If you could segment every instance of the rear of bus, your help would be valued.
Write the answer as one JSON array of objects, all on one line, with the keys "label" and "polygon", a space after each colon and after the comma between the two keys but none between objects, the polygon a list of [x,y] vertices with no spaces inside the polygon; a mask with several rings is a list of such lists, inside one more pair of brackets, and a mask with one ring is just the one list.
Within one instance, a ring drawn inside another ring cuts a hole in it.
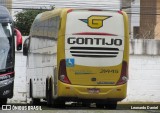
[{"label": "rear of bus", "polygon": [[71,99],[93,100],[91,101],[98,100],[110,100],[119,101],[125,98],[126,94],[128,74],[128,67],[129,45],[129,40],[127,22],[127,17],[125,13],[120,11],[110,11],[88,10],[68,10],[66,18],[66,22],[64,40],[64,50],[61,51],[63,58],[59,62],[59,70],[58,74],[59,78],[58,87],[58,97],[62,97],[66,99]]}]

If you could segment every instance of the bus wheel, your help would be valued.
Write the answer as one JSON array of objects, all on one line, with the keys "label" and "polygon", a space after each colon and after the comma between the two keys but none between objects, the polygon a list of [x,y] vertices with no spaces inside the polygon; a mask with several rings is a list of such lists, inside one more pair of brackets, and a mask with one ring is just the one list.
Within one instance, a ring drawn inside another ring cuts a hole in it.
[{"label": "bus wheel", "polygon": [[46,95],[47,105],[51,107],[52,105],[52,87],[51,78],[49,83],[47,79],[46,82]]},{"label": "bus wheel", "polygon": [[0,98],[0,108],[2,105],[6,105],[7,103],[7,98]]},{"label": "bus wheel", "polygon": [[65,101],[57,99],[53,99],[52,101],[53,107],[58,108],[65,108]]},{"label": "bus wheel", "polygon": [[110,102],[105,105],[106,109],[116,109],[117,107],[117,102]]},{"label": "bus wheel", "polygon": [[30,78],[30,83],[29,88],[30,86],[29,91],[29,95],[31,99],[32,97],[32,82]]},{"label": "bus wheel", "polygon": [[88,102],[82,102],[82,106],[85,107],[90,107],[90,103]]},{"label": "bus wheel", "polygon": [[35,105],[40,105],[40,99],[34,98],[32,98],[32,104]]},{"label": "bus wheel", "polygon": [[99,108],[103,109],[105,106],[103,103],[96,103],[96,107]]}]

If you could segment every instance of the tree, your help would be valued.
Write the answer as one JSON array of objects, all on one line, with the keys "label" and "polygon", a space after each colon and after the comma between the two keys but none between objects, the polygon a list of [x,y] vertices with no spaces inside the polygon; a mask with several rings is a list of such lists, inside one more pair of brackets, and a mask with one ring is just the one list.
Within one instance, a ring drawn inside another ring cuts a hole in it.
[{"label": "tree", "polygon": [[36,16],[40,13],[44,12],[44,10],[24,10],[20,12],[15,15],[15,22],[14,20],[15,27],[21,31],[22,35],[26,36],[29,35],[30,29],[33,22]]}]

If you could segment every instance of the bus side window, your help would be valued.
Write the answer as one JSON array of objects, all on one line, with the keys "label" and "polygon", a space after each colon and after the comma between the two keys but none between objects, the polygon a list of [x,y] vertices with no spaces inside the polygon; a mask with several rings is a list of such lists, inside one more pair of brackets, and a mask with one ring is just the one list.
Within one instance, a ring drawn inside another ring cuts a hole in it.
[{"label": "bus side window", "polygon": [[53,18],[52,17],[49,21],[49,24],[48,37],[55,38],[53,39],[57,40],[59,27],[60,22],[60,18],[61,17],[57,16]]},{"label": "bus side window", "polygon": [[48,28],[49,24],[49,20],[45,20],[44,23],[44,30],[43,28],[44,32],[44,36],[47,37],[48,37],[48,32],[49,26]]},{"label": "bus side window", "polygon": [[52,29],[51,29],[53,25],[53,20],[51,20],[54,18],[52,18],[50,19],[49,19],[48,32],[48,37],[51,38]]},{"label": "bus side window", "polygon": [[44,21],[42,21],[39,23],[39,27],[38,36],[44,36]]}]

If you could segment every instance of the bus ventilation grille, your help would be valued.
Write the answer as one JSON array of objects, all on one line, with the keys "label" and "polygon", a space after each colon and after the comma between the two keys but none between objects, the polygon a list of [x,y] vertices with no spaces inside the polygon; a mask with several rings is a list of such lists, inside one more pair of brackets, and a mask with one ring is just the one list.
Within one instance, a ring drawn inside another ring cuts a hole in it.
[{"label": "bus ventilation grille", "polygon": [[117,48],[112,48],[98,47],[71,47],[70,50],[70,54],[71,52],[72,56],[79,57],[87,57],[100,58],[104,58],[108,57],[106,58],[116,57],[118,55],[119,49]]}]

